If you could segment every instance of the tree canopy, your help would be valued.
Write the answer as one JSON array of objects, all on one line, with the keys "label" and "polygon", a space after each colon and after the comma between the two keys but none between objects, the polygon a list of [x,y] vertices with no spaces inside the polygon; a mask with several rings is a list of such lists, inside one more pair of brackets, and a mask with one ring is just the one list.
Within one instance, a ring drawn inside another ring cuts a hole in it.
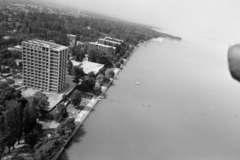
[{"label": "tree canopy", "polygon": [[76,90],[75,89],[71,96],[71,101],[72,105],[76,106],[80,104],[82,95],[80,91]]}]

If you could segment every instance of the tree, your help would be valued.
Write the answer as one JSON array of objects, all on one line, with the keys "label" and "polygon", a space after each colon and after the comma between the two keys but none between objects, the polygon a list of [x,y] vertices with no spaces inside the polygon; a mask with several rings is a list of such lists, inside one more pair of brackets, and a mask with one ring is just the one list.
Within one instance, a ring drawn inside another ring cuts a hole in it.
[{"label": "tree", "polygon": [[123,64],[124,62],[123,58],[120,58],[119,60],[120,64]]},{"label": "tree", "polygon": [[94,93],[97,95],[100,95],[102,93],[102,89],[100,85],[98,84],[99,85],[95,85],[94,89]]},{"label": "tree", "polygon": [[89,72],[87,76],[90,78],[95,78],[95,75],[93,71],[91,72]]},{"label": "tree", "polygon": [[0,100],[0,104],[2,104],[3,106],[4,102],[7,102],[5,101],[13,99],[15,98],[14,94],[15,90],[14,88],[9,86],[7,83],[1,82],[0,83],[0,98],[1,96]]},{"label": "tree", "polygon": [[16,123],[15,125],[17,126],[16,129],[16,135],[17,135],[16,137],[18,142],[21,140],[23,131],[23,112],[24,106],[20,103],[18,101],[14,100],[15,102],[14,101],[15,105],[17,114],[15,117],[16,120],[17,118]]},{"label": "tree", "polygon": [[105,75],[106,67],[105,69],[104,67],[100,69],[98,73],[98,75],[102,75],[100,74]]},{"label": "tree", "polygon": [[5,133],[7,140],[7,145],[9,148],[10,150],[10,147],[14,147],[14,145],[16,142],[16,141],[20,139],[22,135],[22,114],[20,110],[20,107],[17,101],[15,100],[11,100],[6,103],[8,109],[7,110],[5,114]]},{"label": "tree", "polygon": [[26,144],[27,144],[32,147],[36,144],[38,138],[38,134],[35,132],[30,132],[30,133],[26,135],[24,139]]},{"label": "tree", "polygon": [[72,69],[71,74],[72,72],[72,75],[78,78],[80,78],[84,76],[85,74],[83,70],[83,68],[77,66],[73,66]]},{"label": "tree", "polygon": [[61,135],[64,135],[72,133],[72,132],[75,128],[75,119],[73,118],[69,118],[67,119],[59,125],[57,129],[57,133]]},{"label": "tree", "polygon": [[108,69],[105,71],[105,75],[108,77],[113,78],[115,74],[113,70],[114,69]]},{"label": "tree", "polygon": [[105,55],[106,54],[99,54],[97,59],[97,63],[104,64],[104,67],[107,68],[112,68],[113,67],[113,63],[111,62],[110,57]]},{"label": "tree", "polygon": [[22,97],[21,92],[22,94],[21,90],[17,90],[14,92],[14,96],[17,98],[21,98]]},{"label": "tree", "polygon": [[61,148],[64,141],[63,142],[63,138],[57,137],[52,137],[50,138],[46,137],[38,142],[34,147],[34,159],[37,160],[49,160],[53,159],[53,156],[56,155],[57,151],[58,153],[60,149]]},{"label": "tree", "polygon": [[56,108],[56,112],[54,114],[54,119],[59,122],[63,121],[67,116],[68,118],[68,114],[67,109],[63,104],[58,104]]},{"label": "tree", "polygon": [[110,81],[110,77],[106,76],[104,76],[104,83],[109,83]]},{"label": "tree", "polygon": [[38,109],[43,110],[47,109],[49,105],[48,98],[43,92],[39,91],[35,93],[32,98],[35,99],[36,104]]},{"label": "tree", "polygon": [[86,77],[81,83],[78,87],[80,89],[78,90],[84,91],[88,91],[94,88],[95,84],[95,78],[90,77]]},{"label": "tree", "polygon": [[101,85],[105,83],[104,82],[105,78],[104,80],[105,76],[102,74],[101,74],[96,77],[96,81]]},{"label": "tree", "polygon": [[12,79],[5,79],[8,81],[6,81],[10,86],[10,84],[14,84],[16,82]]},{"label": "tree", "polygon": [[72,105],[76,106],[80,104],[82,95],[80,91],[76,90],[72,93],[71,97],[71,101]]},{"label": "tree", "polygon": [[98,51],[95,49],[91,49],[88,54],[88,60],[92,62],[97,62],[98,55]]},{"label": "tree", "polygon": [[78,77],[76,76],[75,76],[72,82],[73,82],[77,84],[80,82]]},{"label": "tree", "polygon": [[72,56],[74,56],[76,61],[82,61],[83,59],[84,57],[85,59],[85,54],[84,50],[81,45],[77,45],[79,46],[73,46],[71,49]]},{"label": "tree", "polygon": [[39,115],[38,111],[36,107],[37,105],[36,106],[37,102],[36,99],[33,98],[29,101],[31,102],[28,102],[23,111],[23,128],[24,134],[25,136],[31,132],[32,132],[37,122],[37,120],[39,116]]},{"label": "tree", "polygon": [[116,68],[120,68],[121,66],[121,65],[118,61],[115,65]]},{"label": "tree", "polygon": [[[4,135],[5,131],[5,116],[3,115],[0,115],[0,137],[2,137]],[[0,113],[2,114],[2,112]]]},{"label": "tree", "polygon": [[68,74],[70,74],[71,76],[73,64],[70,59],[67,63],[67,68]]}]

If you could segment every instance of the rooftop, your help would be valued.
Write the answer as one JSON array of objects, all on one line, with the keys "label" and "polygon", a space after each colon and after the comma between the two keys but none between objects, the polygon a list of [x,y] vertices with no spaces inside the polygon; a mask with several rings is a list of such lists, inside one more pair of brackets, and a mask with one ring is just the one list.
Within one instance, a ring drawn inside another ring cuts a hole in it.
[{"label": "rooftop", "polygon": [[125,42],[123,40],[115,38],[110,37],[106,37],[103,39],[114,40],[120,42]]},{"label": "rooftop", "polygon": [[96,63],[87,61],[79,62],[72,60],[71,61],[73,64],[73,66],[77,66],[82,67],[84,72],[87,74],[91,72],[94,72],[94,74],[97,74],[102,67],[103,69],[104,65],[102,64]]},{"label": "rooftop", "polygon": [[95,42],[90,42],[88,43],[92,44],[104,47],[109,48],[116,49],[116,47],[114,47],[102,44]]},{"label": "rooftop", "polygon": [[114,41],[106,39],[101,38],[98,40],[101,40],[113,43],[120,45],[122,43]]},{"label": "rooftop", "polygon": [[17,45],[13,47],[17,49],[22,49],[22,46],[18,45]]},{"label": "rooftop", "polygon": [[74,37],[75,39],[76,35],[71,34],[67,34],[68,37]]},{"label": "rooftop", "polygon": [[46,41],[35,39],[31,39],[33,40],[23,41],[25,42],[33,44],[40,45],[40,46],[49,48],[53,50],[58,50],[56,51],[67,49],[68,47],[60,45],[61,44],[57,44],[53,42]]}]

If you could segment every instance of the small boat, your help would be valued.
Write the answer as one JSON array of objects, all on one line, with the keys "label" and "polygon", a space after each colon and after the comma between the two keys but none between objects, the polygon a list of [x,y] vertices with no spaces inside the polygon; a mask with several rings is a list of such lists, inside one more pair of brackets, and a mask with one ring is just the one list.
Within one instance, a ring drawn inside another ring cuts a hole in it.
[{"label": "small boat", "polygon": [[140,83],[138,82],[135,83],[138,85],[140,85]]}]

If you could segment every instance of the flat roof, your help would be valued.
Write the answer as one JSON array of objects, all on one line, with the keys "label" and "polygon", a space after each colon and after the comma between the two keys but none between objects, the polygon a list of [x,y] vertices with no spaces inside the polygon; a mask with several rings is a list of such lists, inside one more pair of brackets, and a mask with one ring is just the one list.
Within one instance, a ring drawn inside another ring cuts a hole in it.
[{"label": "flat roof", "polygon": [[94,74],[97,74],[102,67],[103,69],[104,65],[102,64],[96,63],[87,61],[79,62],[72,60],[71,60],[73,64],[73,66],[77,66],[82,67],[84,72],[87,74],[91,72],[94,72]]},{"label": "flat roof", "polygon": [[106,37],[103,39],[109,39],[121,42],[125,42],[123,40],[115,38],[110,37]]},{"label": "flat roof", "polygon": [[120,44],[122,43],[114,41],[113,41],[106,39],[100,38],[99,40],[107,41],[113,43],[121,45]]},{"label": "flat roof", "polygon": [[59,50],[57,51],[67,49],[68,47],[58,44],[57,44],[53,42],[46,41],[35,39],[31,39],[33,40],[23,41],[24,42],[31,43],[32,44],[41,45],[41,46],[49,48],[55,50]]},{"label": "flat roof", "polygon": [[22,49],[22,46],[21,45],[17,45],[13,47],[17,49]]},{"label": "flat roof", "polygon": [[75,66],[80,66],[81,64],[82,63],[74,60],[71,60],[71,61],[74,67]]},{"label": "flat roof", "polygon": [[106,45],[95,42],[90,42],[88,43],[92,44],[104,47],[109,48],[116,49],[116,47]]},{"label": "flat roof", "polygon": [[67,34],[67,36],[72,37],[76,37],[76,35],[71,34]]}]

